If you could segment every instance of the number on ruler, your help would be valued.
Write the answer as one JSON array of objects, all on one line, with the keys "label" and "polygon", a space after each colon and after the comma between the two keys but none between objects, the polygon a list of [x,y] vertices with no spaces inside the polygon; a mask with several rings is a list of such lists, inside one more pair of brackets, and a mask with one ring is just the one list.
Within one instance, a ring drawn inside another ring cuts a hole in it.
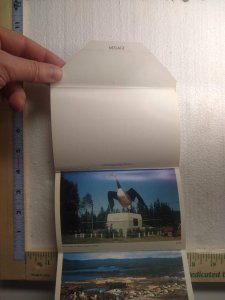
[{"label": "number on ruler", "polygon": [[[13,116],[13,178],[13,185],[14,193],[13,191],[14,213],[14,259],[19,260],[24,260],[25,256],[24,243],[24,194],[23,161],[23,115],[20,113],[14,113]],[[12,0],[12,26],[13,30],[21,34],[23,30],[23,0]]]},{"label": "number on ruler", "polygon": [[14,9],[17,10],[21,7],[22,4],[21,1],[16,0],[12,1],[14,2],[13,5]]}]

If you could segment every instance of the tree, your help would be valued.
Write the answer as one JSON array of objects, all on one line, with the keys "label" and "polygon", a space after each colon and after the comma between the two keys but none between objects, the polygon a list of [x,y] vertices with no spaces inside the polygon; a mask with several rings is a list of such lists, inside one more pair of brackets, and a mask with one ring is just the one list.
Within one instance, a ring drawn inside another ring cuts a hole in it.
[{"label": "tree", "polygon": [[179,220],[181,219],[177,218],[177,212],[174,212],[171,208],[166,202],[162,202],[157,198],[158,199],[154,202],[153,206],[150,207],[149,211],[150,215],[153,215],[153,219],[158,221],[157,223],[161,226],[169,226],[167,225],[175,226],[181,221]]},{"label": "tree", "polygon": [[[88,227],[88,223],[91,223],[91,231],[93,234],[93,225],[94,227],[93,218],[94,220],[93,211],[93,202],[91,194],[87,193],[82,199],[81,204],[80,202],[80,207],[81,211],[84,210],[86,210],[85,214],[87,218],[86,218],[85,222],[87,225]],[[88,211],[89,208],[91,208],[91,216],[90,213]],[[83,215],[82,216],[83,218]],[[90,220],[92,221],[89,221]],[[89,229],[90,231],[90,228]]]},{"label": "tree", "polygon": [[105,209],[102,207],[101,207],[96,219],[97,219],[97,225],[98,229],[105,229],[106,222],[107,220],[107,216],[109,212],[110,208],[108,206],[107,210],[103,210]]},{"label": "tree", "polygon": [[75,232],[79,227],[79,219],[78,215],[79,207],[79,202],[80,202],[77,184],[74,183],[64,178],[63,174],[61,177],[60,190],[60,211],[61,229],[62,233],[71,234]]}]

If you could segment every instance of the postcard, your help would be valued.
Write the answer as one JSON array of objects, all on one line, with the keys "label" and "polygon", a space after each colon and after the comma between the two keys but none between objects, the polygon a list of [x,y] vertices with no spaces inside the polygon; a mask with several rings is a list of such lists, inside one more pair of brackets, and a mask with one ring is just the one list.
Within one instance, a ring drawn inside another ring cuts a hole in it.
[{"label": "postcard", "polygon": [[58,224],[57,233],[58,244],[64,251],[73,249],[73,251],[81,251],[81,249],[90,251],[101,250],[119,249],[142,250],[178,249],[182,247],[183,237],[183,225],[181,211],[181,196],[177,171],[173,168],[165,169],[143,169],[121,170],[69,172],[62,172],[57,184],[59,188],[56,199],[56,208]]},{"label": "postcard", "polygon": [[193,299],[193,295],[190,282],[190,277],[185,259],[185,255],[180,251],[138,251],[134,252],[76,253],[65,253],[59,256],[57,280],[56,299],[64,300],[71,299],[107,299],[124,300],[129,299],[142,300],[147,299],[151,300],[155,299],[160,300],[168,299],[179,300],[184,300]]}]

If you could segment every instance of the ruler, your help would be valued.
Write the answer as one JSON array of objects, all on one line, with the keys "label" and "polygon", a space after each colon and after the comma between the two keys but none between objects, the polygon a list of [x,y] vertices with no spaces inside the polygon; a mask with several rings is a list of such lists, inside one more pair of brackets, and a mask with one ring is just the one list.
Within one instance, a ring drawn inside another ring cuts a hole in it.
[{"label": "ruler", "polygon": [[[225,282],[225,249],[217,250],[212,250],[208,251],[200,249],[192,252],[187,250],[187,255],[189,266],[191,278],[191,282]],[[31,280],[54,281],[56,277],[57,261],[57,252],[26,252],[26,279]]]},{"label": "ruler", "polygon": [[225,282],[225,249],[220,249],[222,250],[196,250],[192,252],[187,252],[187,254],[189,265],[191,278],[192,282]]},{"label": "ruler", "polygon": [[[20,192],[17,187],[14,186],[14,175],[15,165],[13,164],[15,151],[13,144],[13,134],[15,133],[13,122],[14,117],[12,112],[9,108],[7,102],[0,104],[0,144],[2,145],[0,148],[0,166],[1,164],[0,173],[0,279],[25,279],[25,268],[24,245],[23,238],[19,237],[16,242],[15,230],[20,231],[19,226],[16,230],[14,219],[15,215],[21,216],[23,225],[24,220],[22,216],[23,210],[23,200],[20,200],[21,205],[16,206],[14,199],[14,191],[17,191],[17,197],[23,197],[23,188]],[[13,20],[12,16],[13,12],[13,8],[14,1],[8,0],[0,0],[0,25],[10,29],[12,28]],[[20,156],[17,152],[18,161],[17,159],[17,165],[21,171],[22,161]],[[20,141],[22,141],[22,137],[20,134]],[[24,229],[21,229],[22,233],[24,234]],[[17,232],[18,235],[21,232]]]},{"label": "ruler", "polygon": [[[191,280],[193,282],[225,282],[225,249],[221,250],[213,250],[207,251],[199,249],[192,252],[188,251],[187,256],[190,270]],[[50,250],[44,251],[36,251],[26,252],[25,259],[25,271],[23,279],[27,280],[36,281],[55,281],[56,277],[57,261],[57,253]],[[17,275],[17,278],[14,275],[13,279],[20,279],[22,278]],[[4,277],[1,279],[9,279]]]},{"label": "ruler", "polygon": [[26,252],[26,279],[28,280],[43,281],[55,281],[56,277],[57,259],[58,254],[56,252],[52,252],[48,251],[50,252]]},{"label": "ruler", "polygon": [[[24,260],[25,256],[24,229],[24,177],[23,154],[23,113],[14,112],[13,115],[13,136],[12,134],[13,140],[13,191],[14,225],[13,239],[14,245],[14,258],[17,260]],[[12,28],[15,32],[19,33],[23,33],[23,5],[22,0],[12,0]]]},{"label": "ruler", "polygon": [[[191,278],[192,282],[225,282],[225,249],[208,251],[199,249],[193,252],[187,251],[187,255],[189,266]],[[56,276],[57,260],[57,252],[27,252],[26,255],[26,280],[38,280],[51,281],[55,280]]]}]

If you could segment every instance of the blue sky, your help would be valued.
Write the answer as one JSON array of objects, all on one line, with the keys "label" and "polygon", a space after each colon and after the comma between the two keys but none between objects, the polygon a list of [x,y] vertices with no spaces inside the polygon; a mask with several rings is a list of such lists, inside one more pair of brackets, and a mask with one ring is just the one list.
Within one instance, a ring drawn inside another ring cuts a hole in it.
[{"label": "blue sky", "polygon": [[181,251],[132,251],[130,252],[107,252],[101,253],[103,252],[95,253],[84,253],[86,252],[80,253],[64,253],[63,257],[64,259],[73,260],[91,260],[96,259],[100,260],[109,259],[137,259],[150,258],[148,257],[155,258],[172,258],[181,257]]},{"label": "blue sky", "polygon": [[[64,178],[78,184],[78,191],[81,200],[87,193],[91,193],[94,204],[94,212],[98,213],[101,207],[101,206],[106,210],[108,206],[107,191],[116,191],[117,189],[115,178],[112,174],[115,174],[125,192],[126,191],[133,187],[142,197],[147,205],[148,206],[159,198],[160,201],[168,203],[173,210],[179,210],[179,202],[175,170],[173,169],[144,169],[140,170],[127,170],[123,171],[119,170],[107,171],[74,172],[62,172]],[[120,208],[118,201],[115,201],[115,208]]]}]

